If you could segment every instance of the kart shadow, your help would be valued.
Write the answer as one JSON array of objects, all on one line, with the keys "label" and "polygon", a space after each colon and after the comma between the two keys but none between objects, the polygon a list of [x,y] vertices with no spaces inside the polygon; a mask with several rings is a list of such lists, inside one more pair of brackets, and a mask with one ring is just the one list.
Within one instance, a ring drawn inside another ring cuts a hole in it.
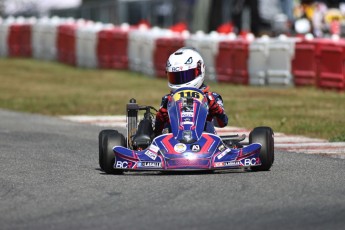
[{"label": "kart shadow", "polygon": [[[120,176],[178,176],[199,175],[207,175],[228,174],[236,174],[247,173],[251,173],[254,171],[243,169],[228,169],[226,170],[209,170],[197,171],[199,170],[191,171],[182,171],[184,170],[178,171],[126,171]],[[95,168],[95,170],[99,171],[101,175],[108,175],[113,176],[112,174],[108,174],[104,172],[101,168]]]},{"label": "kart shadow", "polygon": [[251,170],[235,169],[229,169],[227,170],[216,170],[198,171],[165,171],[159,172],[159,175],[163,175],[161,176],[168,175],[182,176],[187,175],[207,175],[226,174],[236,174],[245,173],[249,173],[253,172]]}]

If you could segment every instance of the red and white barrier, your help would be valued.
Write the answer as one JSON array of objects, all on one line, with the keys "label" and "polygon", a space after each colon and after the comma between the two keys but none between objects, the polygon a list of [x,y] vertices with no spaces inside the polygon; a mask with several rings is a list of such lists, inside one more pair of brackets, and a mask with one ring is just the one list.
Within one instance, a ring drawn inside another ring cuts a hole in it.
[{"label": "red and white barrier", "polygon": [[267,78],[266,80],[267,70],[267,62],[269,54],[269,51],[268,46],[270,42],[270,38],[268,36],[264,36],[260,38],[253,41],[249,44],[249,55],[248,59],[249,77],[249,84],[252,85],[258,85],[263,86],[267,84]]},{"label": "red and white barrier", "polygon": [[282,85],[291,86],[293,83],[293,78],[291,72],[291,63],[294,56],[295,45],[296,39],[283,36],[278,38],[272,39],[268,46],[269,52],[267,63],[267,83],[270,85]]},{"label": "red and white barrier", "polygon": [[86,25],[77,27],[76,34],[76,64],[78,67],[93,68],[98,68],[97,43],[98,45],[98,33],[103,29],[104,25],[100,23],[87,23]]},{"label": "red and white barrier", "polygon": [[0,57],[7,57],[8,55],[8,39],[9,29],[11,25],[15,22],[15,18],[9,18],[7,19],[2,21],[2,22],[0,25]]},{"label": "red and white barrier", "polygon": [[222,34],[215,32],[207,34],[197,33],[191,34],[183,28],[177,31],[172,27],[171,29],[151,28],[147,26],[131,27],[127,25],[120,26],[98,23],[82,20],[67,19],[54,17],[37,19],[11,18],[0,20],[0,57],[32,57],[43,60],[57,60],[62,63],[80,67],[93,68],[127,69],[157,77],[165,77],[165,63],[171,53],[184,46],[192,46],[199,50],[204,59],[206,66],[206,80],[213,81],[254,85],[314,86],[325,89],[345,90],[345,39],[302,39],[284,37],[280,38],[251,38],[237,37],[233,34]]},{"label": "red and white barrier", "polygon": [[305,39],[301,39],[296,42],[295,47],[295,55],[292,61],[292,74],[294,77],[294,86],[315,86],[317,82],[317,78],[318,74],[317,72],[318,60],[317,43],[315,40]]},{"label": "red and white barrier", "polygon": [[128,39],[129,25],[124,25],[117,27],[113,26],[107,26],[98,32],[97,37],[98,35],[97,42],[97,50],[98,64],[99,68],[127,69],[128,69]]},{"label": "red and white barrier", "polygon": [[57,59],[57,36],[58,26],[67,20],[62,18],[56,17],[51,18],[43,18],[39,19],[36,23],[31,26],[33,26],[32,31],[32,48],[33,52],[32,54],[34,58],[44,60],[53,61]]},{"label": "red and white barrier", "polygon": [[66,22],[62,24],[59,25],[57,29],[57,58],[59,62],[66,64],[72,65],[76,65],[76,33],[77,27],[78,25],[73,21],[69,22]]},{"label": "red and white barrier", "polygon": [[193,47],[195,47],[200,53],[204,60],[206,68],[205,67],[206,73],[206,80],[215,81],[217,81],[216,70],[216,56],[218,55],[219,51],[219,43],[224,40],[229,39],[228,36],[215,32],[209,33],[211,34],[206,34],[200,31],[195,34],[193,34],[188,38],[187,38],[185,42],[186,46]]},{"label": "red and white barrier", "polygon": [[34,18],[27,19],[21,17],[17,18],[9,18],[3,21],[0,25],[0,56],[5,57],[32,57],[32,47],[31,43],[32,37],[32,32],[31,30],[32,26],[35,22]]},{"label": "red and white barrier", "polygon": [[318,78],[317,85],[319,88],[328,89],[344,90],[345,88],[345,40],[327,40],[321,40],[318,44],[318,60],[319,64],[318,73]]},{"label": "red and white barrier", "polygon": [[216,57],[216,71],[217,79],[219,82],[223,82],[230,83],[231,77],[233,74],[235,66],[234,65],[234,61],[235,57],[234,52],[234,47],[235,43],[234,41],[235,37],[232,38],[228,40],[220,42],[218,47],[219,47],[218,55]]},{"label": "red and white barrier", "polygon": [[180,34],[182,35],[176,34],[171,34],[171,36],[161,37],[157,38],[154,51],[154,64],[155,76],[162,78],[165,78],[166,74],[165,75],[166,69],[166,61],[172,53],[179,49],[180,48],[185,46],[185,38],[190,35],[186,34]]}]

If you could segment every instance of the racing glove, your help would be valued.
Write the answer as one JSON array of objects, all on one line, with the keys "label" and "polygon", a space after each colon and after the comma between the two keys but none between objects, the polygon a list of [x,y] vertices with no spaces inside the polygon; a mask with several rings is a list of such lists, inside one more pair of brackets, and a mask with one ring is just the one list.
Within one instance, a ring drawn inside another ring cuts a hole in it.
[{"label": "racing glove", "polygon": [[156,114],[155,124],[155,128],[154,132],[156,136],[161,134],[166,124],[170,123],[167,108],[168,101],[170,100],[171,96],[172,95],[168,94],[164,96],[163,95],[160,108]]},{"label": "racing glove", "polygon": [[224,110],[221,105],[217,102],[215,98],[212,94],[213,93],[208,93],[207,97],[208,101],[209,109],[209,113],[212,117],[213,116],[219,115],[224,113]]},{"label": "racing glove", "polygon": [[158,111],[156,115],[156,120],[161,121],[159,122],[165,123],[169,122],[169,118],[167,109],[163,107],[161,107]]},{"label": "racing glove", "polygon": [[165,125],[165,124],[169,122],[169,118],[168,113],[166,108],[161,107],[156,114],[155,125],[154,133],[156,137],[157,136],[161,134],[163,129]]}]

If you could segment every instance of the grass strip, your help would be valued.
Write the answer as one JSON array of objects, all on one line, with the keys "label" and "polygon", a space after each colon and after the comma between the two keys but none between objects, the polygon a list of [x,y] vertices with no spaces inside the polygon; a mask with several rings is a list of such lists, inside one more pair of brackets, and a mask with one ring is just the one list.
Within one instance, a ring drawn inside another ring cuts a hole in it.
[{"label": "grass strip", "polygon": [[[169,92],[166,80],[150,77],[137,73],[115,70],[94,70],[77,68],[53,62],[48,62],[30,59],[2,59],[0,61],[0,107],[12,110],[51,115],[118,115],[125,114],[125,104],[132,98],[136,98],[139,104],[159,107],[162,96]],[[246,86],[221,83],[206,82],[211,86],[211,90],[222,95],[226,111],[230,120],[229,125],[242,127],[250,129],[257,126],[271,126],[275,132],[280,132],[327,139],[333,141],[345,141],[345,94],[334,91],[324,91],[313,87],[299,88],[279,88]]]}]

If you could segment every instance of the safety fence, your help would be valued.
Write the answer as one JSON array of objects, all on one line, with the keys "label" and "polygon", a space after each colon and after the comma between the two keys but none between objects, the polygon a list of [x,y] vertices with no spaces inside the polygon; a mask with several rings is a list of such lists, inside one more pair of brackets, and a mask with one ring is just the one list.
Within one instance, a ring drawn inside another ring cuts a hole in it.
[{"label": "safety fence", "polygon": [[0,21],[0,57],[31,57],[42,60],[56,61],[70,65],[87,68],[118,69],[127,69],[154,77],[165,78],[165,64],[169,55],[182,46],[192,46],[199,50],[204,59],[206,66],[206,80],[211,81],[248,85],[271,86],[314,86],[318,88],[345,91],[345,40],[328,38],[318,39],[309,39],[305,37],[295,38],[283,36],[273,38],[269,37],[254,38],[250,36],[242,37],[237,37],[233,34],[226,34],[214,32],[207,34],[200,32],[192,34],[176,26],[169,29],[151,28],[141,25],[137,26],[104,24],[87,21],[61,18],[46,18],[38,19],[11,18]]}]

